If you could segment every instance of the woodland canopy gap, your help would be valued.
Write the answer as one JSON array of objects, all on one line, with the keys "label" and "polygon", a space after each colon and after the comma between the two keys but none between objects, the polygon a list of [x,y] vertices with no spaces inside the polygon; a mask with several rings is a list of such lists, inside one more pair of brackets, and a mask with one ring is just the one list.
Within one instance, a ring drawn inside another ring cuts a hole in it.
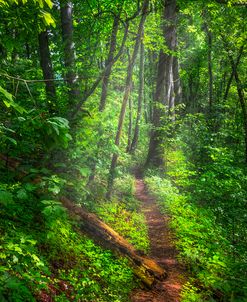
[{"label": "woodland canopy gap", "polygon": [[[85,0],[0,0],[0,301],[35,301],[122,302],[133,301],[133,294],[138,287],[147,292],[164,279],[169,283],[169,266],[164,266],[153,258],[152,225],[145,214],[146,202],[153,202],[164,219],[165,227],[171,237],[176,259],[187,273],[177,299],[182,302],[218,301],[247,302],[247,149],[246,52],[247,2],[242,0]],[[139,184],[143,186],[142,197],[138,198]],[[171,302],[170,298],[163,293],[163,298]]]}]

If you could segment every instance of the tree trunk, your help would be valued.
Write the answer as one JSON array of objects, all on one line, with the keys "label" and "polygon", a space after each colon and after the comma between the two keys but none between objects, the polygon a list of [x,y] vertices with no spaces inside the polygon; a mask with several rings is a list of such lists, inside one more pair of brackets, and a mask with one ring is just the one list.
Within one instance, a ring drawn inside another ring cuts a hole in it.
[{"label": "tree trunk", "polygon": [[[115,144],[117,147],[119,146],[122,129],[125,115],[126,107],[128,100],[131,88],[133,70],[137,55],[139,47],[141,40],[143,29],[146,18],[147,11],[149,3],[149,0],[144,0],[142,8],[141,20],[140,21],[138,28],[137,36],[131,61],[128,65],[127,75],[124,95],[121,108],[119,119],[117,132],[115,140]],[[117,163],[118,156],[117,152],[113,154],[109,173],[108,184],[107,195],[106,193],[107,198],[110,198],[112,188],[113,184],[114,174]]]},{"label": "tree trunk", "polygon": [[99,107],[99,111],[104,111],[106,102],[107,92],[110,74],[111,74],[112,67],[114,63],[114,53],[116,48],[117,40],[117,34],[119,26],[120,18],[120,13],[114,17],[113,25],[112,30],[111,38],[110,43],[109,53],[106,62],[106,68],[105,72],[103,76],[102,83],[102,89],[100,103]]},{"label": "tree trunk", "polygon": [[130,152],[131,146],[132,129],[133,118],[132,115],[132,99],[130,95],[129,100],[129,119],[128,134],[128,140],[127,145],[126,152]]},{"label": "tree trunk", "polygon": [[[105,72],[105,69],[98,77],[89,89],[86,90],[83,96],[79,102],[76,105],[69,117],[70,120],[73,120],[81,109],[82,106],[86,101],[93,93],[98,86],[104,76]],[[123,36],[120,48],[113,60],[113,65],[117,61],[122,54],[124,49],[125,44],[128,34],[128,30],[129,24],[128,22],[125,26],[125,29],[124,36]]]},{"label": "tree trunk", "polygon": [[[153,129],[151,130],[149,148],[146,165],[153,165],[158,167],[162,165],[163,161],[162,132],[160,129],[161,125],[161,116],[165,114],[166,106],[172,115],[174,114],[175,99],[174,96],[174,79],[176,76],[174,70],[174,65],[173,63],[174,59],[173,54],[165,53],[161,49],[159,56],[158,71],[157,76],[156,89],[154,97],[153,120],[152,119]],[[165,41],[167,46],[169,50],[175,51],[176,47],[176,0],[168,0],[170,1],[165,1],[163,17],[165,23],[163,29]]]},{"label": "tree trunk", "polygon": [[[234,77],[234,71],[232,70],[230,77],[228,81],[227,85],[223,99],[226,100],[227,100],[228,95],[232,82],[232,81]],[[242,45],[239,51],[239,53],[235,63],[235,68],[236,70],[240,62],[241,57],[243,52],[244,46]]]},{"label": "tree trunk", "polygon": [[144,97],[144,45],[142,40],[140,51],[140,59],[139,78],[139,82],[138,101],[138,105],[136,121],[133,139],[130,148],[129,152],[134,152],[137,146],[138,141],[139,137],[139,131],[141,119],[142,109],[142,105]]},{"label": "tree trunk", "polygon": [[243,124],[245,139],[245,161],[247,165],[247,110],[244,96],[244,92],[242,88],[242,84],[240,78],[239,78],[237,70],[235,68],[234,74],[235,80],[237,84],[237,88],[239,99],[240,104],[242,109],[243,119]]},{"label": "tree trunk", "polygon": [[179,58],[175,57],[173,59],[173,76],[174,88],[175,104],[179,104],[181,103],[182,95],[182,90],[180,78],[179,73],[179,64],[178,59]]},{"label": "tree trunk", "polygon": [[245,162],[247,165],[247,110],[244,93],[243,86],[239,77],[237,69],[237,65],[239,64],[242,52],[243,52],[245,44],[242,45],[240,49],[239,54],[235,64],[233,57],[229,48],[226,40],[224,36],[222,34],[222,37],[226,51],[227,51],[229,60],[231,65],[232,71],[233,74],[236,82],[238,95],[243,117],[243,128],[245,144]]},{"label": "tree trunk", "polygon": [[235,80],[237,85],[237,90],[239,98],[240,105],[242,110],[243,120],[243,127],[245,143],[245,161],[247,165],[247,110],[245,101],[244,92],[242,88],[243,86],[239,77],[233,58],[229,55]]},{"label": "tree trunk", "polygon": [[210,114],[212,112],[213,96],[213,80],[212,63],[212,33],[207,24],[205,22],[205,31],[207,35],[208,51],[207,50],[208,62],[208,76],[209,80],[208,85],[208,96],[209,106],[209,110]]},{"label": "tree trunk", "polygon": [[62,32],[62,36],[64,47],[64,64],[66,69],[66,73],[65,77],[68,85],[69,91],[69,96],[70,104],[75,104],[77,99],[79,98],[80,92],[78,88],[77,77],[75,70],[75,49],[73,39],[73,28],[72,9],[73,5],[71,1],[67,0],[61,0],[60,3],[61,25]]},{"label": "tree trunk", "polygon": [[54,79],[52,63],[49,46],[49,42],[48,33],[46,29],[45,31],[41,32],[38,37],[39,43],[40,61],[40,65],[43,73],[43,77],[45,81],[46,95],[48,100],[48,104],[51,112],[54,112],[56,108],[55,104],[56,98],[56,91]]},{"label": "tree trunk", "polygon": [[71,214],[82,222],[81,229],[92,237],[96,242],[101,244],[106,248],[108,248],[129,259],[132,266],[135,274],[143,283],[149,287],[152,287],[156,280],[161,280],[165,279],[167,275],[166,271],[162,268],[153,260],[147,257],[138,255],[138,253],[131,244],[130,244],[120,235],[116,232],[109,226],[102,221],[95,215],[76,205],[71,201],[64,197],[60,200],[67,209],[68,209],[70,214]]},{"label": "tree trunk", "polygon": [[160,104],[162,104],[163,97],[164,93],[164,84],[165,76],[164,72],[166,60],[165,59],[165,55],[162,50],[159,55],[158,72],[157,77],[156,88],[154,98],[153,108],[152,121],[152,128],[150,136],[149,148],[148,153],[146,164],[147,165],[152,164],[150,165],[158,166],[162,165],[163,161],[163,153],[161,147],[162,140],[160,130],[159,131],[160,121],[161,111]]}]

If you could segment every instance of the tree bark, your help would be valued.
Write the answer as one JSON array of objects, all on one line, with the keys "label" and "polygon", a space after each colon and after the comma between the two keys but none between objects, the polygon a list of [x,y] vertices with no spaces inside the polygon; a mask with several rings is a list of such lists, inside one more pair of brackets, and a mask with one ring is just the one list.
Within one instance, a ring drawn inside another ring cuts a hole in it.
[{"label": "tree bark", "polygon": [[[151,131],[150,138],[149,149],[147,158],[146,165],[153,165],[158,167],[163,164],[163,148],[162,143],[163,141],[161,127],[161,116],[165,114],[165,109],[168,108],[170,112],[170,114],[174,114],[174,107],[175,103],[174,92],[174,77],[175,79],[174,65],[173,63],[174,59],[173,55],[169,53],[164,53],[162,49],[159,55],[159,59],[157,76],[156,89],[154,97],[153,116],[152,121],[153,127]],[[165,24],[163,28],[164,36],[166,44],[169,50],[175,51],[176,47],[176,12],[177,8],[176,4],[176,0],[169,0],[165,1],[163,17]]]},{"label": "tree bark", "polygon": [[130,152],[131,146],[132,129],[133,118],[132,115],[132,99],[130,95],[129,100],[129,119],[128,134],[128,140],[127,145],[126,152]]},{"label": "tree bark", "polygon": [[67,0],[61,0],[60,3],[61,25],[64,50],[64,64],[66,69],[66,73],[65,77],[68,85],[69,91],[69,101],[71,105],[75,104],[77,99],[79,98],[80,92],[78,86],[78,77],[75,71],[76,67],[75,66],[75,48],[73,40],[73,26],[72,11],[73,5],[71,1]]},{"label": "tree bark", "polygon": [[46,94],[48,101],[49,107],[51,112],[54,112],[56,108],[55,104],[56,98],[56,93],[55,82],[52,80],[54,79],[52,63],[49,46],[49,41],[48,34],[47,30],[44,31],[39,33],[38,39],[39,41],[40,62],[40,64],[43,74],[43,78],[45,81]]},{"label": "tree bark", "polygon": [[175,57],[173,59],[173,76],[174,88],[175,104],[177,104],[181,103],[182,95],[182,90],[180,78],[179,73],[179,64],[178,59],[179,58]]},{"label": "tree bark", "polygon": [[136,121],[135,126],[134,134],[129,151],[132,152],[134,152],[137,146],[138,141],[139,137],[139,132],[141,119],[142,109],[142,105],[144,97],[144,46],[143,41],[142,41],[140,49],[140,59],[139,78],[139,82],[138,101],[138,105]]},{"label": "tree bark", "polygon": [[[121,108],[116,136],[115,141],[115,145],[118,147],[120,143],[120,139],[122,131],[124,120],[126,108],[131,88],[133,70],[137,55],[139,47],[141,40],[143,29],[146,18],[149,2],[149,0],[144,0],[142,8],[142,12],[140,22],[138,28],[137,36],[131,61],[128,65],[127,75],[125,88],[124,95]],[[109,173],[108,182],[107,195],[106,193],[107,198],[110,198],[112,189],[115,169],[117,164],[118,155],[119,154],[115,153],[113,154]]]},{"label": "tree bark", "polygon": [[106,102],[109,79],[114,61],[114,53],[116,49],[117,39],[117,34],[119,26],[120,18],[120,13],[114,17],[113,25],[112,30],[111,36],[110,45],[108,56],[106,62],[106,68],[103,76],[102,83],[102,89],[100,103],[99,107],[99,111],[104,111]]},{"label": "tree bark", "polygon": [[152,128],[150,136],[149,149],[146,164],[147,165],[152,164],[150,165],[158,166],[162,165],[163,161],[163,153],[161,149],[161,145],[162,141],[160,130],[158,129],[160,125],[160,121],[161,111],[160,104],[162,104],[162,102],[164,91],[164,84],[165,76],[164,72],[166,59],[165,61],[165,55],[162,50],[159,55],[158,71],[157,76],[157,81],[155,93],[154,98],[153,109],[152,124]]},{"label": "tree bark", "polygon": [[206,23],[205,25],[205,30],[207,35],[208,49],[208,54],[207,52],[208,60],[208,75],[209,79],[208,88],[208,92],[209,108],[209,112],[213,111],[212,110],[213,98],[213,79],[212,62],[212,33],[210,29],[208,27]]}]

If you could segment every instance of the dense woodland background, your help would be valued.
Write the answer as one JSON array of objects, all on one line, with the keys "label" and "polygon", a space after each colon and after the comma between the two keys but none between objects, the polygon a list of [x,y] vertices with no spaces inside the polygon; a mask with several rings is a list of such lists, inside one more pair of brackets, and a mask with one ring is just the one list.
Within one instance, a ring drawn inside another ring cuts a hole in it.
[{"label": "dense woodland background", "polygon": [[176,234],[179,259],[185,264],[191,276],[182,291],[182,301],[247,301],[247,178],[246,174],[247,152],[246,55],[246,2],[241,0],[189,1],[177,0],[90,0],[84,1],[52,0],[0,0],[0,215],[0,301],[128,301],[129,293],[138,283],[127,260],[115,256],[97,245],[80,231],[80,224],[68,215],[60,200],[63,196],[95,213],[141,250],[148,252],[149,245],[145,220],[140,210],[141,205],[134,196],[134,172],[137,167],[142,167],[149,190],[155,194],[162,211],[172,214],[171,226]]}]

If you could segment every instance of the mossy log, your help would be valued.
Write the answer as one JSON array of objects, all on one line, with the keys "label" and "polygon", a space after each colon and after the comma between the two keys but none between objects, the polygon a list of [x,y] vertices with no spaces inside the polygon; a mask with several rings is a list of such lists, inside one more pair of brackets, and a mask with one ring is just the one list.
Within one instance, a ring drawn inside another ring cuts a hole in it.
[{"label": "mossy log", "polygon": [[133,268],[134,273],[146,286],[151,287],[155,284],[155,281],[165,279],[167,275],[166,271],[161,267],[152,259],[148,257],[139,255],[133,246],[126,240],[109,226],[98,218],[96,215],[88,212],[83,208],[77,205],[67,198],[63,197],[59,200],[61,200],[62,204],[67,208],[72,215],[77,217],[80,221],[82,230],[98,243],[106,248],[108,248],[129,259],[131,264]]}]

